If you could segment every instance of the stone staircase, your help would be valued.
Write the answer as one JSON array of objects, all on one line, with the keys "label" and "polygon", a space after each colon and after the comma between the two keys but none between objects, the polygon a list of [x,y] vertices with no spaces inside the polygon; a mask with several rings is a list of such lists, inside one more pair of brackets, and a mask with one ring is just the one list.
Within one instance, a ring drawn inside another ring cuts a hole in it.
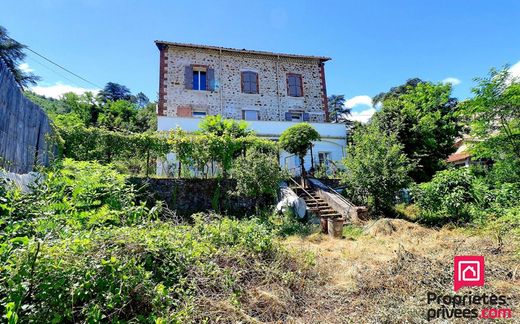
[{"label": "stone staircase", "polygon": [[321,198],[315,193],[314,189],[310,188],[303,189],[299,187],[294,187],[296,188],[292,188],[295,193],[306,202],[308,209],[318,217],[331,218],[340,218],[343,216],[335,211],[326,201]]}]

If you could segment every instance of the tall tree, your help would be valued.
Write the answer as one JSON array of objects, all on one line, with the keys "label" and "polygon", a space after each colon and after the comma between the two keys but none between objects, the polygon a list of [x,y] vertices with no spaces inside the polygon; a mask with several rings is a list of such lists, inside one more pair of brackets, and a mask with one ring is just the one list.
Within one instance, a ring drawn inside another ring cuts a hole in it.
[{"label": "tall tree", "polygon": [[407,85],[393,88],[390,92],[382,95],[382,109],[372,117],[372,121],[384,132],[388,134],[395,134],[396,138],[403,146],[403,150],[407,157],[416,163],[416,167],[410,172],[410,176],[417,182],[429,181],[435,172],[445,167],[445,160],[454,150],[453,144],[460,131],[460,127],[456,116],[457,100],[451,97],[452,87],[448,84],[437,84],[414,80]]},{"label": "tall tree", "polygon": [[15,80],[22,89],[30,85],[35,85],[40,78],[31,73],[22,71],[19,67],[20,63],[25,59],[26,55],[23,51],[26,46],[14,40],[8,36],[8,32],[6,28],[0,26],[0,59],[2,59],[15,78]]},{"label": "tall tree", "polygon": [[132,101],[132,96],[129,88],[123,85],[116,83],[108,82],[103,89],[99,93],[98,95],[101,102],[105,103],[109,101],[125,100]]},{"label": "tall tree", "polygon": [[351,109],[344,106],[346,100],[344,95],[332,95],[327,98],[328,100],[328,104],[330,111],[330,117],[337,123],[343,121],[347,121],[347,117],[351,115]]},{"label": "tall tree", "polygon": [[388,134],[382,131],[374,124],[359,125],[353,139],[355,146],[350,146],[347,157],[344,161],[347,171],[343,180],[346,186],[346,194],[357,204],[369,206],[373,214],[380,215],[391,212],[394,198],[399,189],[406,187],[410,181],[408,173],[413,168],[413,164],[403,151],[403,146],[397,139],[395,134]]},{"label": "tall tree", "polygon": [[469,144],[475,157],[492,159],[496,163],[493,167],[497,181],[511,182],[520,181],[520,80],[512,77],[507,67],[499,71],[492,69],[487,77],[476,79],[478,86],[473,89],[474,97],[461,104],[460,115],[469,126],[471,136],[476,140]]}]

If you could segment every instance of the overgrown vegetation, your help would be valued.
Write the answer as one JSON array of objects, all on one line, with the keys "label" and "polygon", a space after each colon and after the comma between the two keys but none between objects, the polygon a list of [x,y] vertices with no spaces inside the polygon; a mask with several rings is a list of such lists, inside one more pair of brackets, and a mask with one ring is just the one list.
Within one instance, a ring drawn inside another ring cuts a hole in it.
[{"label": "overgrown vegetation", "polygon": [[290,314],[296,314],[300,306],[272,304],[257,292],[258,287],[287,290],[289,300],[298,299],[306,293],[307,280],[314,280],[311,268],[301,259],[289,254],[274,241],[274,225],[255,219],[238,221],[213,215],[195,215],[193,224],[176,224],[156,220],[160,206],[150,209],[135,201],[135,191],[113,167],[92,162],[77,162],[66,158],[61,166],[45,173],[45,178],[35,185],[31,193],[22,193],[16,188],[3,183],[0,205],[1,220],[0,263],[0,311],[9,322],[107,322],[135,321],[160,323],[165,322],[199,322],[219,317],[232,321],[256,318],[262,320],[282,320]]}]

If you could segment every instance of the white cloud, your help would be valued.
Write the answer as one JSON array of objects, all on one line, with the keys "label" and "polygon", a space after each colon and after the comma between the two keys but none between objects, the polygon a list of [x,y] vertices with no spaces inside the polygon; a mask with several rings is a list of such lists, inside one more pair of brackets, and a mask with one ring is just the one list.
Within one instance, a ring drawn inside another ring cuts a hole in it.
[{"label": "white cloud", "polygon": [[346,101],[344,105],[344,106],[348,108],[352,108],[358,105],[364,105],[372,107],[373,105],[372,98],[366,95],[359,95],[361,96],[356,96],[347,100]]},{"label": "white cloud", "polygon": [[510,67],[509,72],[510,72],[512,77],[516,78],[520,78],[520,61],[518,61],[518,62]]},{"label": "white cloud", "polygon": [[448,77],[443,80],[442,79],[442,83],[449,83],[453,85],[454,86],[455,86],[461,83],[461,80],[454,77]]},{"label": "white cloud", "polygon": [[36,86],[31,88],[30,90],[40,95],[53,98],[58,99],[65,93],[71,92],[75,93],[79,95],[89,91],[95,94],[100,91],[97,89],[91,89],[79,87],[63,84],[58,82],[56,84],[48,86]]},{"label": "white cloud", "polygon": [[351,116],[349,116],[349,119],[354,121],[358,121],[362,123],[367,123],[372,116],[376,111],[376,109],[372,107],[368,109],[360,111],[355,111],[351,112]]},{"label": "white cloud", "polygon": [[28,63],[23,63],[18,66],[18,67],[22,72],[29,73],[35,71],[31,68],[30,68]]},{"label": "white cloud", "polygon": [[347,117],[349,120],[358,121],[363,123],[367,123],[368,121],[376,111],[373,105],[372,97],[365,95],[359,95],[346,100],[344,106],[351,109],[351,115]]}]

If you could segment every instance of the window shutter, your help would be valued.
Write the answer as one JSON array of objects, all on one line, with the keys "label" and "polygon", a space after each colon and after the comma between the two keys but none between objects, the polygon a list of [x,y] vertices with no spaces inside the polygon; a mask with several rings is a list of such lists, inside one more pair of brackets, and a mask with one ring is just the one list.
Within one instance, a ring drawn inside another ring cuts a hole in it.
[{"label": "window shutter", "polygon": [[191,65],[187,66],[185,66],[185,73],[184,77],[185,85],[185,89],[189,89],[192,90],[193,88],[193,69]]},{"label": "window shutter", "polygon": [[258,95],[259,91],[259,83],[258,78],[259,80],[258,76],[258,73],[256,73],[256,92]]},{"label": "window shutter", "polygon": [[244,93],[244,89],[245,77],[245,72],[241,72],[241,92]]},{"label": "window shutter", "polygon": [[215,76],[214,69],[212,68],[207,68],[206,77],[206,89],[209,91],[214,91],[215,89]]},{"label": "window shutter", "polygon": [[285,120],[288,121],[292,121],[292,114],[290,112],[286,112],[285,115]]},{"label": "window shutter", "polygon": [[310,120],[310,116],[309,113],[303,113],[302,119],[304,120],[302,121],[308,121]]}]

